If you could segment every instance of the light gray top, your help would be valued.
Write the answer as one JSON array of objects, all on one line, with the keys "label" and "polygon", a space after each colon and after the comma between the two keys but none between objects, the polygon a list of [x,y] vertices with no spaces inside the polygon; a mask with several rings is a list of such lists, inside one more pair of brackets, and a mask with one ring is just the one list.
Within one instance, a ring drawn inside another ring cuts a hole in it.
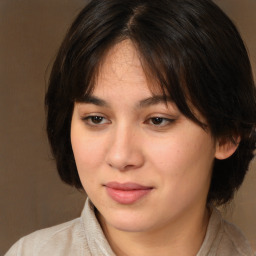
[{"label": "light gray top", "polygon": [[[84,208],[80,217],[65,223],[55,226],[37,231],[29,235],[22,238],[12,246],[5,256],[47,256],[51,255],[58,256],[115,256],[105,237],[94,212],[93,206],[87,198]],[[212,256],[254,256],[248,242],[239,230],[238,228],[222,219],[221,215],[217,209],[213,209],[208,226],[206,236],[197,256],[203,256],[207,255]]]}]

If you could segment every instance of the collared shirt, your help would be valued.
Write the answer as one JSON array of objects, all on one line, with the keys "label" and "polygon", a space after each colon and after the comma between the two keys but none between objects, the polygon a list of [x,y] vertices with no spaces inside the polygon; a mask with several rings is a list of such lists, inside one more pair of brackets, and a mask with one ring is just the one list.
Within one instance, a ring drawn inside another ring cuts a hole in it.
[{"label": "collared shirt", "polygon": [[[22,238],[12,246],[5,256],[115,256],[107,240],[95,215],[94,207],[88,198],[87,198],[81,217],[56,226],[40,230]],[[254,256],[248,242],[239,230],[238,228],[222,219],[221,215],[217,209],[213,209],[208,226],[204,241],[197,255],[198,256]]]}]

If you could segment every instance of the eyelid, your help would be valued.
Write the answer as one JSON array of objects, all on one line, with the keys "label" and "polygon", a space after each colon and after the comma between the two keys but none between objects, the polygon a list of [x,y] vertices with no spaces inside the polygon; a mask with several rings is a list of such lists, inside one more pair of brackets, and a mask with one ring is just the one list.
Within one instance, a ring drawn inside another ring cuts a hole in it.
[{"label": "eyelid", "polygon": [[[160,115],[155,115],[148,117],[144,123],[148,124],[156,128],[164,128],[169,126],[174,123],[177,119],[177,116],[176,118],[174,117],[168,117]],[[149,123],[154,119],[161,119],[165,121],[165,123],[163,124],[159,124]]]},{"label": "eyelid", "polygon": [[[89,114],[81,117],[81,119],[84,123],[85,122],[86,125],[94,127],[99,127],[103,125],[110,124],[111,122],[107,117],[102,114],[96,113],[91,113]],[[94,123],[92,122],[92,118],[96,118],[97,117],[101,118],[108,122],[100,123]]]},{"label": "eyelid", "polygon": [[176,120],[181,116],[177,114],[164,113],[156,112],[157,113],[152,113],[146,116],[148,117],[145,119],[156,118],[162,118],[168,120]]}]

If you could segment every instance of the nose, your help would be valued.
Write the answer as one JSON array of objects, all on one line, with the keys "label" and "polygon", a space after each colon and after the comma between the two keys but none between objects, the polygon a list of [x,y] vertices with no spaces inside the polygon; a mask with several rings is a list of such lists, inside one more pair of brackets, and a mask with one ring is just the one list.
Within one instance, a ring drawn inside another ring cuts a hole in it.
[{"label": "nose", "polygon": [[107,149],[106,160],[107,164],[112,168],[116,169],[120,171],[125,171],[140,168],[144,163],[143,146],[139,132],[132,128],[127,126],[127,127],[122,126],[116,128],[112,133],[109,143],[109,148]]}]

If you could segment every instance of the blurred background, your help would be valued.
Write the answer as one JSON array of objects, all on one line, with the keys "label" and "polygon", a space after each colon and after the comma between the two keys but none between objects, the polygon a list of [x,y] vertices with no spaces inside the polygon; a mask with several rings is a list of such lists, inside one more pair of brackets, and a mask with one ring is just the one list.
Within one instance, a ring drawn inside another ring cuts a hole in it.
[{"label": "blurred background", "polygon": [[[39,229],[67,221],[79,216],[85,200],[85,195],[62,183],[58,177],[50,152],[46,136],[45,127],[44,96],[47,86],[47,82],[51,66],[61,41],[71,22],[85,4],[86,0],[0,0],[0,115],[1,119],[0,132],[0,249],[0,255],[4,254],[12,244],[21,237]],[[244,183],[232,204],[222,210],[228,219],[241,228],[256,250],[256,243],[256,161],[254,160]],[[215,2],[229,15],[240,31],[247,45],[255,75],[256,71],[256,0],[216,0]]]}]

